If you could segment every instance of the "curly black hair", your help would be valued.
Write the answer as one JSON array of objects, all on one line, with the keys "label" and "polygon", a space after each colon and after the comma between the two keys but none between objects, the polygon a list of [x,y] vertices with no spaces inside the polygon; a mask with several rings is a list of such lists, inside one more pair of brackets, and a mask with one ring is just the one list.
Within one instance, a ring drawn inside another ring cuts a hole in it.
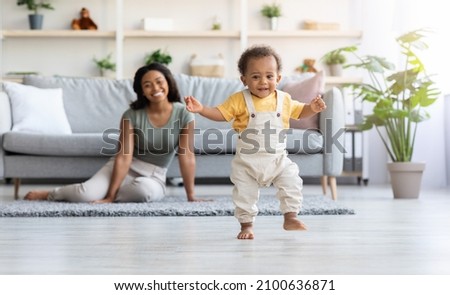
[{"label": "curly black hair", "polygon": [[163,74],[163,75],[167,81],[169,87],[168,100],[171,102],[181,102],[181,97],[175,80],[171,72],[167,67],[162,64],[154,62],[148,65],[143,66],[136,71],[134,78],[133,85],[133,89],[137,96],[137,100],[136,100],[129,105],[133,109],[139,109],[143,108],[147,106],[149,102],[147,98],[143,95],[143,91],[141,83],[144,75],[150,71],[157,71]]},{"label": "curly black hair", "polygon": [[280,56],[279,56],[273,48],[267,45],[254,45],[243,52],[238,62],[238,68],[241,75],[245,75],[247,68],[249,60],[253,58],[259,58],[263,57],[272,56],[274,57],[277,63],[277,68],[278,72],[281,72],[282,68],[282,64]]}]

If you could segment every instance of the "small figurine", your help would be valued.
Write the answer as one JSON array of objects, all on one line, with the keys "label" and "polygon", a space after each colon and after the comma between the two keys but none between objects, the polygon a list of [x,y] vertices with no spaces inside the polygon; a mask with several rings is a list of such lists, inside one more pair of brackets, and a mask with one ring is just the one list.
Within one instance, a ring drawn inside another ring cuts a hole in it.
[{"label": "small figurine", "polygon": [[71,26],[73,30],[97,30],[97,26],[94,21],[90,18],[90,14],[89,10],[83,7],[80,12],[80,18],[78,19],[74,19]]},{"label": "small figurine", "polygon": [[303,65],[297,68],[296,67],[296,71],[303,73],[310,72],[316,73],[317,71],[318,70],[314,67],[315,61],[315,59],[304,59]]}]

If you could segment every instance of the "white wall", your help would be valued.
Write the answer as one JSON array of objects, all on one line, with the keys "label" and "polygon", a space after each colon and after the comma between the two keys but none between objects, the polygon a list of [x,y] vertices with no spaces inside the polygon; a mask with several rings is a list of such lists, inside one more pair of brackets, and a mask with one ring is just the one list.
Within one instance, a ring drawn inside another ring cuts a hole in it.
[{"label": "white wall", "polygon": [[447,169],[446,171],[447,175],[447,185],[450,185],[450,94],[449,94],[445,96],[444,106],[445,106],[444,112],[445,124],[445,126],[444,131],[446,135],[445,142],[446,151],[445,154],[445,161]]}]

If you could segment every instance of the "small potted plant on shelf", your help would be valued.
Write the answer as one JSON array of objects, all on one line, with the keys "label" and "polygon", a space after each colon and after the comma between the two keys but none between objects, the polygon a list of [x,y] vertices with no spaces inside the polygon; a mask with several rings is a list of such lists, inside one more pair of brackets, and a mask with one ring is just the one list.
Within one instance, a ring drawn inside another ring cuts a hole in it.
[{"label": "small potted plant on shelf", "polygon": [[108,54],[105,58],[99,59],[94,58],[93,60],[95,63],[100,72],[100,75],[103,77],[109,77],[116,69],[116,65],[112,60],[112,54]]},{"label": "small potted plant on shelf", "polygon": [[327,53],[322,57],[322,61],[328,66],[329,70],[331,76],[340,76],[342,75],[343,65],[346,61],[346,57],[343,53],[342,50],[336,49],[338,50],[334,50]]},{"label": "small potted plant on shelf", "polygon": [[393,64],[382,57],[371,55],[360,56],[357,52],[358,46],[352,46],[338,49],[338,51],[351,53],[356,58],[357,62],[345,65],[344,68],[352,68],[364,70],[370,78],[371,83],[348,84],[355,96],[365,102],[373,104],[373,109],[371,114],[365,116],[360,129],[364,130],[375,128],[380,136],[390,158],[392,162],[387,164],[390,175],[394,198],[415,198],[419,196],[422,173],[425,168],[425,163],[416,163],[412,161],[418,123],[430,118],[425,108],[433,104],[440,95],[440,91],[436,88],[435,84],[427,73],[424,65],[418,54],[419,50],[429,48],[423,40],[429,31],[419,29],[399,36],[396,40],[399,47],[399,54],[403,60],[401,67],[398,71]]},{"label": "small potted plant on shelf", "polygon": [[40,0],[42,1],[34,0],[17,0],[17,5],[26,5],[27,9],[34,12],[33,13],[29,15],[29,21],[30,29],[34,30],[38,30],[42,29],[43,19],[43,15],[38,13],[41,8],[42,9],[54,10],[54,7],[49,3],[51,2]]},{"label": "small potted plant on shelf", "polygon": [[148,65],[152,63],[153,62],[157,62],[165,65],[169,65],[172,61],[172,58],[170,54],[166,51],[162,51],[161,49],[158,49],[145,56],[145,65]]},{"label": "small potted plant on shelf", "polygon": [[273,30],[277,30],[278,26],[278,18],[282,15],[281,10],[281,5],[276,3],[271,3],[273,4],[267,4],[262,7],[261,12],[262,15],[270,20],[270,29]]},{"label": "small potted plant on shelf", "polygon": [[211,25],[211,30],[216,30],[214,31],[221,30],[222,26],[220,19],[219,20],[218,16],[215,16],[213,20],[212,27]]}]

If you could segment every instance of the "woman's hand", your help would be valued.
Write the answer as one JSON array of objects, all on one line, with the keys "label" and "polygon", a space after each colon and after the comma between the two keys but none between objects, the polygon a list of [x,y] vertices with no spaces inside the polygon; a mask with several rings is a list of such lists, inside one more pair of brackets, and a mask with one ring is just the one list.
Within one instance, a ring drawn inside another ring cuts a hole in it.
[{"label": "woman's hand", "polygon": [[105,198],[91,202],[93,204],[97,204],[112,203],[114,202],[114,197],[105,197]]},{"label": "woman's hand", "polygon": [[208,199],[199,199],[194,197],[190,197],[189,199],[188,197],[188,202],[210,202],[214,200]]}]

